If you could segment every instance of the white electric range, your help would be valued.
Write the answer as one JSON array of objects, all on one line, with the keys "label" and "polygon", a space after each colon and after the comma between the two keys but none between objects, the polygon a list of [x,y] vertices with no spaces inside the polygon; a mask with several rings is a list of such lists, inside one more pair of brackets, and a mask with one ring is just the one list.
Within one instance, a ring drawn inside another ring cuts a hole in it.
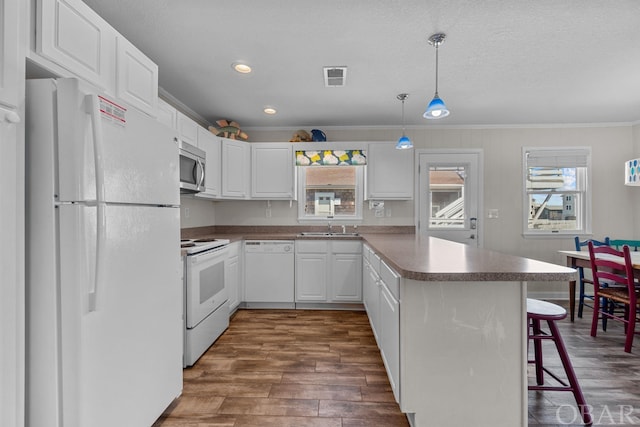
[{"label": "white electric range", "polygon": [[201,239],[186,239],[181,241],[181,249],[186,250],[184,276],[184,323],[185,327],[183,362],[184,367],[193,365],[227,328],[229,324],[228,292],[225,286],[225,262],[228,256],[228,239],[205,238]]}]

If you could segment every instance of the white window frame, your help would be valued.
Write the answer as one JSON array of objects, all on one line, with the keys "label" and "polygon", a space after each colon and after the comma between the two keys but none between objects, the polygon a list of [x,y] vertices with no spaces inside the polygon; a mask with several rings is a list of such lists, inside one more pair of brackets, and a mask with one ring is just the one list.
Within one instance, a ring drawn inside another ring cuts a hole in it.
[{"label": "white window frame", "polygon": [[321,223],[325,224],[329,221],[334,221],[341,224],[360,224],[363,219],[364,182],[364,166],[354,166],[356,171],[355,205],[356,209],[355,215],[351,216],[342,215],[324,216],[306,215],[305,211],[306,189],[306,175],[304,171],[305,168],[322,167],[324,166],[297,166],[298,210],[298,223],[314,224]]},{"label": "white window frame", "polygon": [[[547,238],[558,237],[565,238],[569,236],[592,235],[592,191],[591,178],[592,174],[591,161],[591,147],[522,147],[522,178],[523,198],[522,225],[524,238]],[[578,172],[576,191],[563,191],[563,194],[579,194],[580,203],[578,224],[582,228],[567,230],[536,230],[528,228],[529,210],[529,194],[541,192],[527,189],[527,174],[531,163],[535,166],[564,167],[576,167],[585,168]],[[536,159],[529,161],[531,154]]]}]

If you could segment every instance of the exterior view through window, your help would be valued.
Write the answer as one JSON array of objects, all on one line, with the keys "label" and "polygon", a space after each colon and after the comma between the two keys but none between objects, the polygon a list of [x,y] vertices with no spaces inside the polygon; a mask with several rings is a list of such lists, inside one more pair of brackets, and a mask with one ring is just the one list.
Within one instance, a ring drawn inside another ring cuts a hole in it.
[{"label": "exterior view through window", "polygon": [[585,150],[568,149],[548,150],[532,150],[525,154],[526,165],[525,178],[526,227],[525,232],[556,233],[568,232],[573,234],[583,232],[588,232],[588,214],[587,175],[589,160],[589,152]]},{"label": "exterior view through window", "polygon": [[358,166],[311,166],[309,167],[301,167],[301,182],[304,188],[304,212],[302,217],[307,219],[316,218],[326,219],[328,217],[354,219],[358,216],[359,211],[358,194]]},{"label": "exterior view through window", "polygon": [[466,170],[465,166],[431,166],[429,169],[429,194],[431,211],[430,214],[430,228],[463,228],[465,223],[465,186]]}]

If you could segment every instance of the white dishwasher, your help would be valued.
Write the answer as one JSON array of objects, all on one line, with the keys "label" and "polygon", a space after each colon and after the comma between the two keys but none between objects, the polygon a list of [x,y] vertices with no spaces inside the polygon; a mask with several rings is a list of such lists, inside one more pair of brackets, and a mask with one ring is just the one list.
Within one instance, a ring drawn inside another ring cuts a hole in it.
[{"label": "white dishwasher", "polygon": [[294,297],[294,241],[270,240],[247,240],[245,244],[245,306],[249,308],[295,308]]}]

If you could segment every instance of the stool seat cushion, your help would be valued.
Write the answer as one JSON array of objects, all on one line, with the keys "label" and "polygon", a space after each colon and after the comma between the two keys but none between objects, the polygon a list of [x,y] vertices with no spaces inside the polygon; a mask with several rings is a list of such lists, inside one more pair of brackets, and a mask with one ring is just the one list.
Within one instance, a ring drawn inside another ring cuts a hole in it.
[{"label": "stool seat cushion", "polygon": [[559,320],[564,319],[567,315],[566,309],[558,305],[545,301],[527,298],[527,313],[528,317],[534,317],[543,320]]}]

